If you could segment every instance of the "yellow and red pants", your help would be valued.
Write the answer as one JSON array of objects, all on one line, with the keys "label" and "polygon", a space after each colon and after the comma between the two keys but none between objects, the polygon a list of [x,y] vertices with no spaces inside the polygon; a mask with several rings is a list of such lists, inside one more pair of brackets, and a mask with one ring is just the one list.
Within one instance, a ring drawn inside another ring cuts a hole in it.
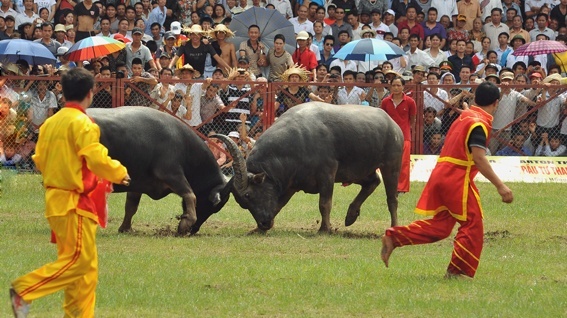
[{"label": "yellow and red pants", "polygon": [[56,292],[63,289],[65,294],[64,305],[65,317],[94,317],[95,302],[96,296],[95,292],[98,280],[98,262],[96,244],[96,237],[97,223],[92,219],[79,215],[71,210],[67,215],[49,217],[48,221],[52,230],[56,234],[57,250],[57,260],[47,264],[13,281],[12,285],[15,290],[25,301],[29,303],[36,299]]},{"label": "yellow and red pants", "polygon": [[466,221],[460,221],[455,218],[447,211],[443,211],[436,214],[432,219],[420,220],[414,222],[406,226],[400,226],[392,227],[386,230],[386,235],[393,237],[394,246],[399,247],[406,245],[412,245],[430,243],[444,239],[450,235],[457,221],[460,225],[454,241],[454,246],[450,263],[448,267],[447,271],[453,274],[462,274],[473,278],[478,267],[483,245],[483,223],[480,208],[475,200],[469,200],[468,212]]}]

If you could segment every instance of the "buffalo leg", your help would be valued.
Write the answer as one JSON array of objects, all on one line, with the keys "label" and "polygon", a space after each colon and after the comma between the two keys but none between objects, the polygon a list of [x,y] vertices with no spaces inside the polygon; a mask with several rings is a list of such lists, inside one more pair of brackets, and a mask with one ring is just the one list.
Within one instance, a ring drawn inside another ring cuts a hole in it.
[{"label": "buffalo leg", "polygon": [[352,202],[349,206],[345,220],[345,226],[349,226],[353,224],[357,219],[360,214],[360,210],[361,206],[365,201],[375,190],[381,182],[379,177],[377,173],[372,174],[359,183],[361,185],[361,189],[359,193]]},{"label": "buffalo leg", "polygon": [[332,206],[332,200],[334,183],[332,181],[328,181],[321,189],[319,201],[319,208],[322,219],[321,225],[318,233],[330,233],[331,231],[330,214]]},{"label": "buffalo leg", "polygon": [[123,222],[119,228],[119,232],[124,233],[122,232],[127,232],[131,230],[132,220],[133,216],[136,214],[140,201],[142,194],[140,193],[128,192],[126,196],[125,210],[125,214]]},{"label": "buffalo leg", "polygon": [[179,180],[175,183],[170,184],[172,191],[182,197],[183,214],[181,215],[177,234],[180,235],[184,235],[188,233],[193,225],[195,224],[197,219],[196,212],[196,197],[192,189],[186,179],[182,179],[184,180]]},{"label": "buffalo leg", "polygon": [[388,209],[390,213],[391,217],[391,226],[397,226],[398,222],[397,218],[398,200],[398,194],[397,189],[399,174],[399,166],[396,167],[384,167],[381,171],[383,179],[387,200]]}]

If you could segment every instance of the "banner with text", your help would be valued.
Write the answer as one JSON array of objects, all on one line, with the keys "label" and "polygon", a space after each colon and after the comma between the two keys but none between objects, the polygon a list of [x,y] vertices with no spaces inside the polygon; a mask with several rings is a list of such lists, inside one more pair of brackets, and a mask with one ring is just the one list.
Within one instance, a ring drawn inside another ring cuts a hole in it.
[{"label": "banner with text", "polygon": [[[567,157],[503,157],[493,156],[488,158],[496,174],[505,182],[516,182],[537,183],[541,182],[552,183],[567,183]],[[428,179],[437,161],[438,156],[428,155],[411,155],[411,181],[415,181],[426,182]],[[479,173],[475,179],[477,181],[488,182],[488,180]]]}]

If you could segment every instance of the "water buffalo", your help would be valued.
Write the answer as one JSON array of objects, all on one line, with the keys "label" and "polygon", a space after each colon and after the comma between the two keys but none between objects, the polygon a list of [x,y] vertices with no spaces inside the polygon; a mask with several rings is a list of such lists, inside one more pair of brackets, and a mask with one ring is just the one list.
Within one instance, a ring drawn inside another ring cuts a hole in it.
[{"label": "water buffalo", "polygon": [[222,208],[229,198],[230,188],[212,154],[203,141],[187,126],[178,119],[168,114],[145,107],[134,106],[109,109],[89,109],[87,112],[101,128],[101,143],[108,148],[110,156],[118,160],[125,165],[132,180],[130,186],[114,185],[114,192],[128,192],[125,207],[125,217],[118,231],[123,232],[131,230],[132,218],[137,210],[142,194],[146,194],[156,201],[173,192],[182,197],[182,213],[178,228],[178,234],[196,233],[207,219]]},{"label": "water buffalo", "polygon": [[[379,167],[384,181],[392,226],[397,225],[397,186],[403,146],[403,134],[397,124],[381,109],[355,105],[333,105],[316,102],[312,102],[293,107],[278,119],[256,142],[246,161],[238,151],[231,152],[234,159],[233,195],[242,208],[249,209],[257,223],[258,231],[266,231],[272,228],[275,217],[297,191],[302,191],[313,194],[319,193],[319,208],[322,218],[319,232],[327,232],[331,230],[330,215],[334,183],[339,182],[348,184],[355,183],[362,187],[359,193],[349,206],[345,220],[346,227],[353,224],[359,215],[361,205],[380,183],[380,179],[376,171]],[[222,138],[225,143],[230,144],[229,138]]]}]

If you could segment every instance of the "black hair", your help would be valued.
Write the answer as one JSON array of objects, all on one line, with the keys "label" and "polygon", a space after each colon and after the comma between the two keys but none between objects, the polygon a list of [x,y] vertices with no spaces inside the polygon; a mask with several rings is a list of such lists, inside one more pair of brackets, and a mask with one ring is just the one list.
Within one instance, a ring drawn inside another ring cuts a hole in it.
[{"label": "black hair", "polygon": [[100,68],[100,72],[105,71],[103,70],[107,70],[111,71],[111,70],[109,66],[103,66]]},{"label": "black hair", "polygon": [[323,40],[323,44],[324,43],[328,40],[332,40],[332,41],[334,45],[335,40],[333,36],[331,35],[326,35]]},{"label": "black hair", "polygon": [[249,26],[248,29],[249,30],[252,28],[258,28],[256,29],[260,30],[260,27],[258,25],[254,24],[253,24]]},{"label": "black hair", "polygon": [[274,42],[278,39],[282,40],[285,43],[286,42],[285,37],[283,34],[276,34],[274,37]]},{"label": "black hair", "polygon": [[357,73],[355,71],[349,70],[345,70],[343,74],[343,78],[348,75],[352,75],[355,80],[356,78]]},{"label": "black hair", "polygon": [[489,82],[484,82],[479,84],[475,92],[475,105],[483,107],[490,106],[500,98],[500,92],[497,86]]},{"label": "black hair", "polygon": [[90,72],[83,68],[73,68],[63,74],[60,81],[62,86],[63,95],[67,101],[83,101],[94,87],[95,80],[93,76]]},{"label": "black hair", "polygon": [[339,31],[339,32],[337,36],[339,37],[340,35],[345,33],[350,36],[349,32],[346,30],[343,30]]},{"label": "black hair", "polygon": [[420,39],[419,35],[415,34],[410,34],[409,39],[410,40],[415,38],[419,40],[420,40]]},{"label": "black hair", "polygon": [[428,13],[432,11],[435,11],[433,12],[438,13],[438,11],[435,7],[431,7],[428,9]]},{"label": "black hair", "polygon": [[132,61],[132,65],[143,65],[143,63],[141,59],[139,58],[134,58]]}]

